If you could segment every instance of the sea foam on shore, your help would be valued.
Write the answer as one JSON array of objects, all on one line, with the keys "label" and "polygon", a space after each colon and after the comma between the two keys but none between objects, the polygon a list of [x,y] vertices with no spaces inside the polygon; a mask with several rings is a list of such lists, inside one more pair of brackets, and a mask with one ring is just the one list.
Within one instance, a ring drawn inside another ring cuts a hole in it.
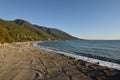
[{"label": "sea foam on shore", "polygon": [[59,54],[63,54],[67,56],[74,57],[74,58],[84,60],[84,61],[92,63],[97,64],[101,66],[105,66],[106,67],[115,69],[120,70],[120,64],[115,63],[101,60],[87,57],[73,54],[71,54],[64,52],[56,51],[42,47],[36,43],[32,45],[34,46],[47,51],[51,51]]}]

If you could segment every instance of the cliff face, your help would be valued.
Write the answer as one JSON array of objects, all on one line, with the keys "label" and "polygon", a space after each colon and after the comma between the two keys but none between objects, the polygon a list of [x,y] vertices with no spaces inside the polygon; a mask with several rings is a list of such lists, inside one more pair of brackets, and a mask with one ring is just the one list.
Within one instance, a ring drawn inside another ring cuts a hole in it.
[{"label": "cliff face", "polygon": [[0,42],[6,42],[21,41],[34,41],[38,40],[36,41],[41,40],[75,40],[79,38],[76,38],[70,35],[69,34],[57,29],[44,27],[43,26],[33,25],[30,23],[24,20],[18,19],[17,19],[13,21],[7,21],[0,19]]}]

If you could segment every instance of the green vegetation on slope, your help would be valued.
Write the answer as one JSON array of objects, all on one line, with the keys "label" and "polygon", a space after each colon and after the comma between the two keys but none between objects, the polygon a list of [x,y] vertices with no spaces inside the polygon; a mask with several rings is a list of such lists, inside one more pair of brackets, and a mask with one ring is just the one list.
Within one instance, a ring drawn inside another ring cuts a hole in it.
[{"label": "green vegetation on slope", "polygon": [[15,23],[22,26],[27,29],[37,34],[45,40],[74,40],[79,38],[76,38],[62,31],[57,29],[44,27],[36,25],[33,25],[26,21],[19,19],[17,19],[13,21]]},{"label": "green vegetation on slope", "polygon": [[[1,37],[5,39],[4,40],[4,42],[10,42],[6,39],[8,38],[4,38],[4,37],[6,37],[10,36],[10,40],[13,41],[31,41],[38,40],[42,40],[38,35],[32,32],[31,32],[28,30],[12,22],[4,21],[5,20],[0,20],[0,25],[2,29],[3,27],[2,31],[4,34],[8,34],[8,36],[6,35],[4,35]],[[2,34],[1,33],[1,35],[2,35]]]},{"label": "green vegetation on slope", "polygon": [[57,29],[44,27],[43,26],[33,25],[36,27],[42,30],[50,35],[51,35],[57,39],[55,40],[75,40],[79,38],[76,38],[62,31]]},{"label": "green vegetation on slope", "polygon": [[40,36],[42,40],[46,40],[53,39],[51,40],[56,39],[51,35],[50,35],[42,30],[37,28],[37,27],[34,26],[30,23],[26,21],[18,19],[17,19],[13,22],[15,23],[21,26],[22,26],[32,32]]},{"label": "green vegetation on slope", "polygon": [[13,42],[14,40],[9,34],[7,30],[1,25],[0,26],[0,41],[1,43],[8,42]]},{"label": "green vegetation on slope", "polygon": [[23,20],[17,19],[13,21],[7,21],[0,19],[0,43],[8,42],[12,42],[17,41],[17,42],[24,41],[34,41],[38,40],[36,41],[41,40],[74,40],[79,38],[76,38],[62,31],[57,29],[44,27],[35,25],[32,25],[32,24],[28,22]]}]

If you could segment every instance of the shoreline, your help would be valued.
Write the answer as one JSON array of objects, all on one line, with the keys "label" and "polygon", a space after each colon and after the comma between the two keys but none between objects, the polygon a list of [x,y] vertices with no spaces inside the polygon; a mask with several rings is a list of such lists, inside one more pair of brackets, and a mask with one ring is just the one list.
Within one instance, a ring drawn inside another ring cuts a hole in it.
[{"label": "shoreline", "polygon": [[14,42],[16,43],[11,43],[5,46],[1,47],[0,48],[0,79],[3,80],[81,80],[118,80],[120,79],[119,74],[120,76],[120,71],[115,69],[104,67],[81,60],[68,56],[62,54],[58,54],[55,52],[46,51],[36,47],[35,47],[31,45],[37,42]]},{"label": "shoreline", "polygon": [[62,54],[66,56],[72,57],[78,59],[83,60],[87,62],[94,63],[92,64],[97,64],[101,66],[105,66],[106,67],[115,69],[120,70],[120,64],[112,62],[102,60],[88,57],[79,55],[71,54],[64,52],[56,51],[49,49],[43,48],[37,44],[40,42],[37,42],[32,45],[34,46],[44,50],[57,53],[58,54]]}]

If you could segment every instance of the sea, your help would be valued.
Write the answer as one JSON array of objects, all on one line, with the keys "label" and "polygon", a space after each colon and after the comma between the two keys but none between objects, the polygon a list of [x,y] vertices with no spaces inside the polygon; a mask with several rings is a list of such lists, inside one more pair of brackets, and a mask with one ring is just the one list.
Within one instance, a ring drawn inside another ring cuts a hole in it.
[{"label": "sea", "polygon": [[88,62],[96,63],[100,63],[98,64],[102,66],[107,66],[107,67],[116,69],[120,70],[120,40],[75,40],[71,41],[46,41],[40,42],[36,44],[33,45],[36,46],[42,49],[44,49],[50,51],[56,52],[60,54],[64,54],[70,56],[75,57],[75,58],[84,60]]}]

